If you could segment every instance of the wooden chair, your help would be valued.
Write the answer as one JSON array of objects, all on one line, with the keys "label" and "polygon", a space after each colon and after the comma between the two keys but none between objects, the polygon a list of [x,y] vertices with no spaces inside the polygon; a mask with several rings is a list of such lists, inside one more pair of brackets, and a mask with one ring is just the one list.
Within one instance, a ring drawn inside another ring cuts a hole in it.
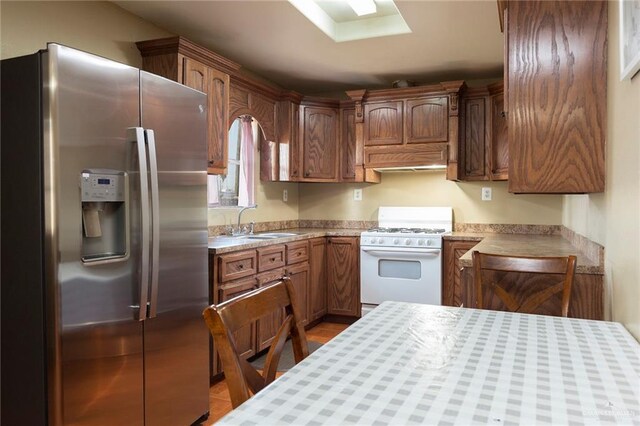
[{"label": "wooden chair", "polygon": [[[251,397],[250,390],[254,395],[275,379],[278,363],[287,337],[291,333],[295,362],[298,363],[309,355],[308,346],[299,309],[294,302],[295,298],[293,286],[290,279],[286,278],[274,284],[240,296],[220,304],[207,307],[202,314],[213,337],[215,346],[220,356],[233,407],[235,408]],[[285,309],[285,318],[270,346],[262,374],[257,371],[247,360],[239,357],[233,333],[262,317],[281,309]]]},{"label": "wooden chair", "polygon": [[[506,307],[511,312],[536,313],[537,308],[558,293],[562,292],[560,316],[567,317],[576,265],[576,256],[558,257],[534,257],[491,255],[476,251],[472,252],[474,272],[474,282],[477,304],[477,308],[484,308],[483,290],[488,287]],[[526,282],[522,285],[507,285],[499,280],[483,280],[483,271],[516,272],[532,274],[562,274],[562,280],[558,283],[545,281],[542,289],[533,292],[526,288]],[[505,287],[510,287],[508,291]]]}]

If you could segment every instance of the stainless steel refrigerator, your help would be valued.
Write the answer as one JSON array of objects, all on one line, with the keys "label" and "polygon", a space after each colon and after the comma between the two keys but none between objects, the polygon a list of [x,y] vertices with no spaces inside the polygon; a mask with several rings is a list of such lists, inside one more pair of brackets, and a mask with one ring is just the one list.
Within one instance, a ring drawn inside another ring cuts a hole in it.
[{"label": "stainless steel refrigerator", "polygon": [[204,94],[144,71],[56,44],[49,44],[45,51],[1,62],[1,212],[2,260],[1,325],[2,425],[188,425],[208,416],[208,332],[201,315],[208,302],[206,167],[206,98]]}]

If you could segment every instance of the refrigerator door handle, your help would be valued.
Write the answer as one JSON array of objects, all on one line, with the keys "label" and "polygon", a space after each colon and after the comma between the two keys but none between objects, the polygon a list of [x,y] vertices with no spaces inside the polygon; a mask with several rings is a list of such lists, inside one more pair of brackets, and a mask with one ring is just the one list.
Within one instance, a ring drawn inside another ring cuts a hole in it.
[{"label": "refrigerator door handle", "polygon": [[160,210],[159,203],[159,196],[158,173],[156,149],[154,130],[148,128],[145,132],[146,140],[148,147],[151,184],[151,214],[152,236],[151,240],[152,244],[151,249],[151,290],[148,318],[152,318],[156,317],[157,313],[158,285],[159,265],[160,229],[160,221],[159,214]]},{"label": "refrigerator door handle", "polygon": [[141,262],[139,296],[139,305],[132,305],[138,310],[137,321],[144,321],[147,316],[148,290],[149,288],[149,221],[149,199],[147,179],[147,165],[144,130],[140,127],[128,128],[131,140],[137,147],[139,171],[141,206],[141,245],[142,249],[141,258]]}]

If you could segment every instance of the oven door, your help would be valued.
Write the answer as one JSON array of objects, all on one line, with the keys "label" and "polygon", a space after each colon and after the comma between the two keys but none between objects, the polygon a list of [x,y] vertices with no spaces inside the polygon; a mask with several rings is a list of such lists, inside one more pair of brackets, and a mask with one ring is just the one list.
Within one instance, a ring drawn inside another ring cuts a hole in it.
[{"label": "oven door", "polygon": [[377,247],[361,246],[361,303],[366,304],[377,305],[385,301],[398,301],[441,305],[441,249],[402,248],[396,247]]}]

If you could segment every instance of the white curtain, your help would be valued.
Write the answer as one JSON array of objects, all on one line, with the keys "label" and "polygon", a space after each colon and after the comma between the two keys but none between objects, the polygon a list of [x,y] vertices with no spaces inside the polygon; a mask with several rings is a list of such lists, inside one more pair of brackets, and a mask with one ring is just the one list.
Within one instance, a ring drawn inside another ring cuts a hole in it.
[{"label": "white curtain", "polygon": [[238,206],[249,206],[255,204],[254,193],[254,174],[255,152],[252,122],[252,118],[246,116],[242,118],[240,133],[241,132],[240,162]]}]

